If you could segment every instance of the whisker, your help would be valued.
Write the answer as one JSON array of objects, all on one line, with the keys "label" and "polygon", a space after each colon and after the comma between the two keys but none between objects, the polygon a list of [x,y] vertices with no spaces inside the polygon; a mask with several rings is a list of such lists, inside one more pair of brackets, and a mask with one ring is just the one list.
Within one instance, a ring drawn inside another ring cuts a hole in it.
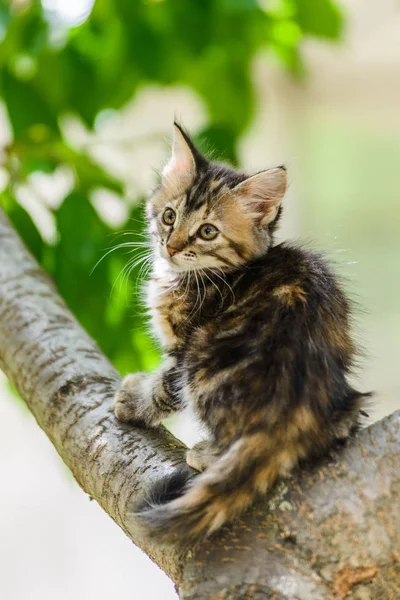
[{"label": "whisker", "polygon": [[220,271],[217,267],[216,270],[212,270],[213,273],[227,286],[230,291],[232,295],[233,302],[235,302],[235,294],[232,288],[228,282],[227,282],[223,276],[223,271],[221,270],[222,275],[221,275],[216,271]]},{"label": "whisker", "polygon": [[[138,262],[140,263],[133,264],[129,267],[127,271],[125,277],[128,282],[132,272],[136,266],[141,263],[141,269],[149,263],[151,259],[150,257],[144,257]],[[134,293],[137,294],[138,292],[138,286],[140,282],[139,273],[138,275],[135,284]]]},{"label": "whisker", "polygon": [[194,315],[196,314],[196,309],[199,297],[199,285],[196,269],[194,269],[193,272],[195,277],[196,283],[196,301],[190,314],[189,315],[189,319]]},{"label": "whisker", "polygon": [[202,270],[202,271],[205,276],[215,288],[221,297],[222,302],[224,299],[223,295],[220,289],[212,279],[212,278],[208,276],[205,269]]},{"label": "whisker", "polygon": [[144,233],[132,230],[127,230],[129,231],[124,230],[126,231],[119,232],[116,234],[114,234],[119,236],[119,237],[131,235],[136,236],[143,238],[148,239],[148,233]]},{"label": "whisker", "polygon": [[129,280],[129,276],[134,268],[150,257],[146,251],[139,256],[134,256],[129,260],[127,262],[121,270],[113,284],[111,292],[112,293],[116,285],[122,276],[122,280],[126,279],[127,282]]},{"label": "whisker", "polygon": [[90,272],[90,276],[91,275],[100,263],[110,254],[116,250],[126,247],[138,248],[145,247],[149,247],[150,249],[150,245],[145,243],[146,242],[126,242],[117,245],[108,250],[96,263]]},{"label": "whisker", "polygon": [[199,307],[199,311],[200,311],[202,306],[204,303],[207,293],[207,289],[203,278],[202,271],[200,268],[199,273],[199,275],[201,279],[203,288],[204,290],[203,298],[202,299]]},{"label": "whisker", "polygon": [[[178,298],[180,300],[184,298],[186,298],[189,288],[190,276],[190,272],[191,270],[189,265],[188,267],[188,271],[184,273],[183,278],[184,281],[186,279],[185,287],[182,293]],[[179,284],[179,279],[177,283]]]},{"label": "whisker", "polygon": [[142,217],[144,218],[140,218],[128,217],[127,221],[131,221],[133,223],[137,223],[142,227],[146,225],[146,220],[144,216]]},{"label": "whisker", "polygon": [[148,276],[150,270],[153,265],[153,257],[149,254],[148,260],[143,262],[141,266],[140,267],[137,277],[135,287],[135,294],[139,296],[139,285],[144,284]]}]

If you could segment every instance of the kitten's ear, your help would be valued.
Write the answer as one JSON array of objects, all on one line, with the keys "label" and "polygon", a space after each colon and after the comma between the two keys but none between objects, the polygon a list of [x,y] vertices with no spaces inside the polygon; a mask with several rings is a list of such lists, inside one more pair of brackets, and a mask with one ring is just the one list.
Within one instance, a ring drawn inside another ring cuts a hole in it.
[{"label": "kitten's ear", "polygon": [[283,197],[286,191],[287,183],[286,168],[280,167],[261,172],[248,178],[233,189],[237,193],[251,215],[261,225],[266,226],[276,218]]},{"label": "kitten's ear", "polygon": [[188,184],[194,177],[196,170],[196,165],[194,153],[195,149],[190,139],[177,123],[174,123],[174,131],[171,157],[165,166],[162,173],[162,184],[169,188],[178,187],[184,184]]}]

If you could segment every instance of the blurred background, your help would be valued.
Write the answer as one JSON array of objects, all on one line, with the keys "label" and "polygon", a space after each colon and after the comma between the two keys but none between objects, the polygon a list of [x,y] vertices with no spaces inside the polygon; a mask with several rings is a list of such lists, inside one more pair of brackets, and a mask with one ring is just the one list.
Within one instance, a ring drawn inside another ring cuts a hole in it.
[{"label": "blurred background", "polygon": [[[157,367],[160,352],[149,338],[139,296],[139,280],[146,273],[145,261],[129,270],[130,255],[117,244],[143,239],[143,200],[155,181],[154,171],[165,162],[174,116],[181,120],[203,150],[250,171],[286,163],[291,183],[286,200],[280,239],[300,239],[325,252],[345,280],[345,286],[359,305],[354,323],[355,333],[366,352],[358,374],[360,389],[377,391],[370,413],[372,421],[400,407],[398,365],[400,347],[400,2],[396,0],[185,0],[0,0],[0,179],[1,203],[30,250],[54,279],[67,304],[121,373]],[[0,597],[9,600],[86,599],[176,599],[171,582],[77,486],[50,443],[0,373]],[[186,417],[168,424],[189,445],[199,435]]]}]

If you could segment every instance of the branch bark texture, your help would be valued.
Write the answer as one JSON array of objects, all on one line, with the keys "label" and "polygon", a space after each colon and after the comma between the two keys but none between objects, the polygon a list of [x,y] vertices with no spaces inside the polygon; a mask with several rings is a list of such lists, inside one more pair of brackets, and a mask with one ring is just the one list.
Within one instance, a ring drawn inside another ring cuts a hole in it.
[{"label": "branch bark texture", "polygon": [[315,464],[304,466],[288,480],[281,481],[269,496],[244,516],[212,538],[189,550],[178,545],[167,548],[143,538],[136,524],[132,508],[152,483],[184,461],[184,446],[162,427],[152,431],[128,427],[117,422],[111,408],[113,394],[120,376],[71,314],[59,296],[52,282],[29,254],[4,215],[0,211],[0,366],[12,382],[85,492],[94,498],[136,544],[142,548],[175,582],[180,597],[185,600],[272,599],[325,600],[345,598],[364,600],[400,600],[400,411],[363,431],[348,445]]}]

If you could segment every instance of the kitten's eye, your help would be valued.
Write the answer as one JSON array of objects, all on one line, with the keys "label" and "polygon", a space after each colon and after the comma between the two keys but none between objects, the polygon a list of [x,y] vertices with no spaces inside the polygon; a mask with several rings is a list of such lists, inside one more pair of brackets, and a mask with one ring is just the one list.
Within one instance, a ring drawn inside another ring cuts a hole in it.
[{"label": "kitten's eye", "polygon": [[198,235],[203,239],[209,241],[215,239],[219,232],[219,230],[214,226],[210,224],[206,224],[201,226],[198,232]]},{"label": "kitten's eye", "polygon": [[163,223],[170,226],[174,223],[176,219],[176,215],[174,210],[170,208],[167,208],[164,212],[162,217]]}]

